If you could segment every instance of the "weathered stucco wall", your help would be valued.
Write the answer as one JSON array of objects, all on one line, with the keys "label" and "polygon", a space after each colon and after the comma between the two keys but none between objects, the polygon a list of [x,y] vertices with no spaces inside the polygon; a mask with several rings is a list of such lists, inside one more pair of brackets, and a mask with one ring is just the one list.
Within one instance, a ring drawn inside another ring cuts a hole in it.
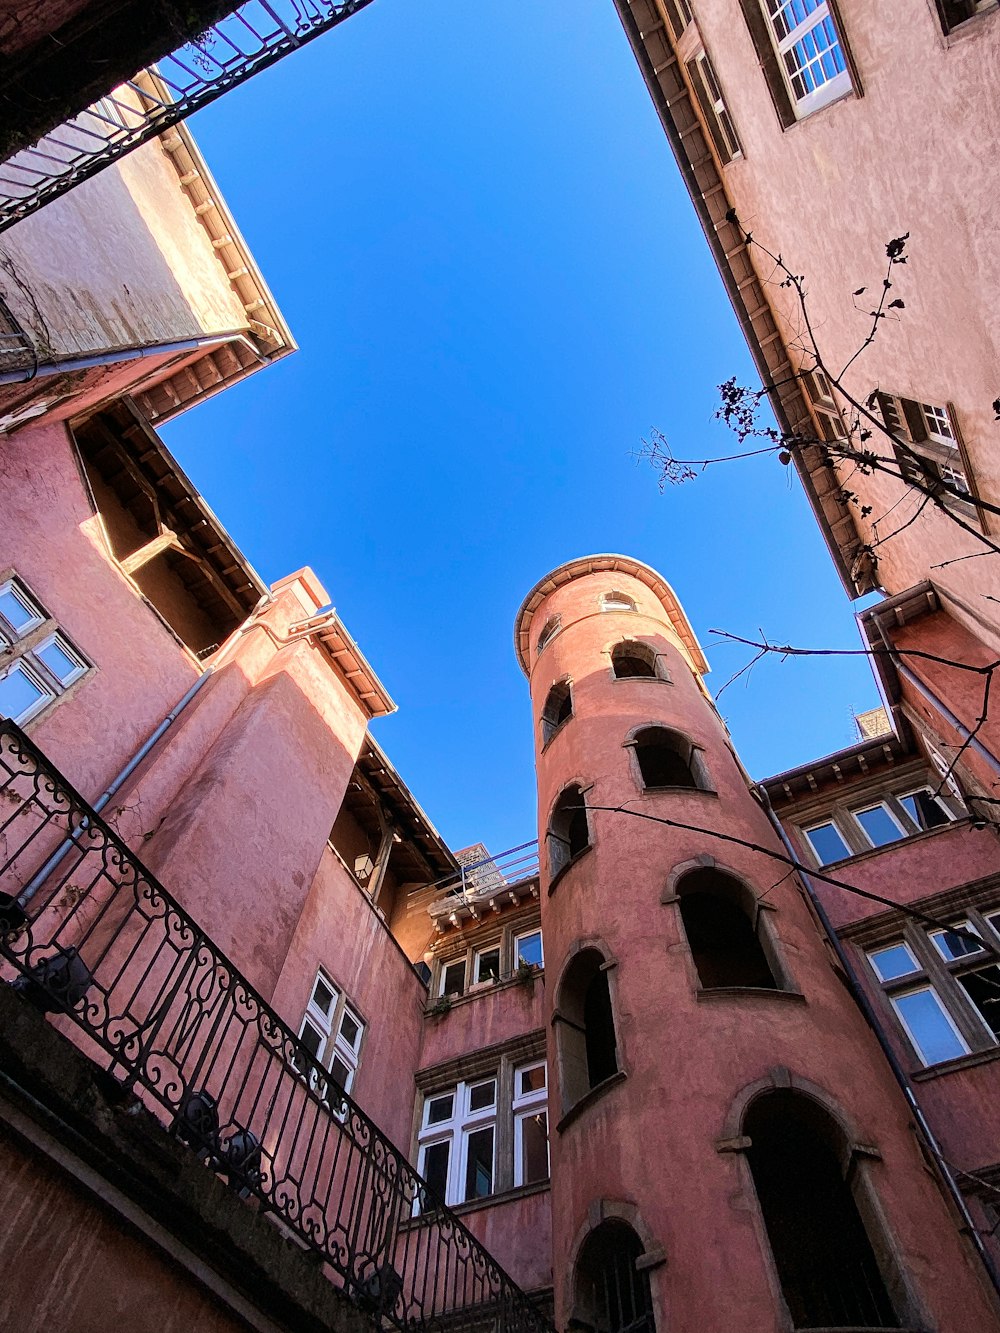
[{"label": "weathered stucco wall", "polygon": [[246,315],[160,141],[153,140],[4,233],[0,246],[9,273],[0,274],[0,288],[44,359],[96,353],[123,347],[140,347],[247,328]]},{"label": "weathered stucco wall", "polygon": [[[860,77],[858,90],[782,131],[738,0],[693,0],[692,8],[745,152],[722,170],[727,190],[746,228],[806,279],[809,309],[824,358],[835,368],[845,365],[870,331],[869,311],[880,293],[887,241],[909,231],[908,264],[893,268],[894,296],[906,305],[883,322],[874,343],[855,364],[845,382],[863,400],[875,387],[923,402],[954,405],[981,494],[995,503],[1000,495],[1000,458],[991,403],[996,396],[1000,325],[995,295],[1000,283],[1000,238],[995,201],[1000,193],[1000,165],[982,146],[993,141],[1000,110],[1000,15],[994,7],[945,38],[932,0],[839,0],[843,35]],[[914,585],[936,561],[978,548],[948,519],[935,513],[878,547],[880,582],[891,592]],[[933,577],[979,604],[978,592],[997,591],[996,560],[978,560],[935,572]],[[903,488],[889,477],[853,475],[849,485],[874,507],[865,529],[898,499]],[[802,322],[792,293],[774,280],[765,289],[783,323],[793,360]],[[915,506],[905,500],[879,532],[903,526]],[[770,277],[771,261],[758,252],[755,258],[761,278]]]}]

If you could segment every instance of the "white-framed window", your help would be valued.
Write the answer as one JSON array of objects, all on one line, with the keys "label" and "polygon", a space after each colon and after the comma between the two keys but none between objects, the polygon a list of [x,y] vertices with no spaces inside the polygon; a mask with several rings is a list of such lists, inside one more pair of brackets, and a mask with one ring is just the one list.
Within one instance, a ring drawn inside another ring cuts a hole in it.
[{"label": "white-framed window", "polygon": [[922,783],[848,809],[840,805],[824,820],[801,827],[817,865],[823,866],[945,826],[967,814],[958,788],[953,780],[946,783]]},{"label": "white-framed window", "polygon": [[513,962],[515,970],[522,965],[536,967],[544,967],[544,955],[541,928],[537,928],[514,936]]},{"label": "white-framed window", "polygon": [[877,847],[888,845],[907,836],[907,831],[885,801],[879,801],[863,807],[854,809],[851,813],[863,832],[870,846]]},{"label": "white-framed window", "polygon": [[425,1097],[419,1140],[418,1171],[426,1180],[435,1199],[452,1205],[490,1196],[494,1191],[496,1157],[497,1077],[492,1075],[475,1081],[461,1082],[447,1090]]},{"label": "white-framed window", "polygon": [[[500,1105],[501,1069],[424,1095],[418,1134],[417,1170],[427,1180],[432,1200],[417,1200],[417,1211],[424,1211],[436,1201],[453,1206],[489,1197],[498,1191],[545,1182],[549,1174],[546,1064],[538,1059],[514,1066],[512,1098]],[[500,1066],[509,1069],[504,1056]]]},{"label": "white-framed window", "polygon": [[795,116],[801,118],[826,105],[850,90],[852,83],[841,42],[827,0],[760,0],[778,59],[778,64]]},{"label": "white-framed window", "polygon": [[[324,972],[319,969],[299,1031],[300,1041],[317,1062],[329,1071],[336,1089],[351,1094],[358,1066],[365,1024],[355,1009]],[[325,1092],[325,1083],[321,1090],[314,1070],[310,1078],[315,1090]]]},{"label": "white-framed window", "polygon": [[600,594],[600,609],[604,612],[635,612],[637,608],[634,599],[627,594],[618,590],[611,590]]},{"label": "white-framed window", "polygon": [[480,984],[499,981],[501,972],[501,948],[500,943],[478,950],[474,953],[474,965],[473,974],[474,984]]},{"label": "white-framed window", "polygon": [[820,866],[827,865],[848,857],[852,854],[851,850],[834,821],[828,820],[803,830],[813,852]]},{"label": "white-framed window", "polygon": [[19,725],[28,722],[90,669],[90,665],[53,620],[46,613],[22,580],[12,576],[0,584],[0,717],[7,717]]},{"label": "white-framed window", "polygon": [[542,1061],[516,1068],[514,1072],[514,1092],[512,1106],[514,1117],[514,1164],[513,1181],[515,1188],[542,1182],[549,1178],[549,1165],[546,1064]]},{"label": "white-framed window", "polygon": [[867,960],[914,1051],[924,1065],[930,1066],[1000,1044],[1000,967],[991,951],[1000,948],[1000,913],[969,911],[966,916],[955,921],[950,927],[925,930],[915,925],[908,926],[905,939],[866,952]]},{"label": "white-framed window", "polygon": [[465,989],[467,960],[464,954],[460,959],[455,960],[445,963],[440,969],[439,995],[443,997],[451,995],[461,995]]}]

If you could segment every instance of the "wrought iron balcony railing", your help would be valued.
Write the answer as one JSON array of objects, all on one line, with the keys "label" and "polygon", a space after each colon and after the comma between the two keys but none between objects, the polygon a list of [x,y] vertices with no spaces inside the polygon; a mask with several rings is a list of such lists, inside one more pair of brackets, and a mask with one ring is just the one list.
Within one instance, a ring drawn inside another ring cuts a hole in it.
[{"label": "wrought iron balcony railing", "polygon": [[27,215],[252,76],[366,7],[373,0],[248,0],[198,36],[158,62],[155,71],[138,73],[121,88],[109,88],[105,97],[0,165],[0,232]]},{"label": "wrought iron balcony railing", "polygon": [[550,1327],[527,1297],[370,1120],[130,850],[13,723],[2,721],[0,736],[0,974],[34,1005],[54,1016],[88,1055],[112,1073],[176,1135],[244,1197],[255,1196],[325,1261],[334,1282],[377,1319],[410,1333],[444,1329],[470,1333],[551,1333]]}]

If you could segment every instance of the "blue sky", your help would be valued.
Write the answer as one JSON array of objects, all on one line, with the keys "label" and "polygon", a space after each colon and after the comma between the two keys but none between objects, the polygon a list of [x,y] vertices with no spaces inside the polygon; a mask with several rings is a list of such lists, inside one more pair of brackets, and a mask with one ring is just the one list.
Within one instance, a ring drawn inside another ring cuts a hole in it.
[{"label": "blue sky", "polygon": [[[652,472],[633,457],[643,434],[662,428],[680,455],[731,452],[734,440],[713,417],[719,383],[733,374],[750,383],[753,366],[610,0],[478,0],[383,0],[200,113],[190,124],[302,350],[166,428],[165,439],[267,582],[309,563],[400,707],[372,729],[441,832],[456,847],[481,839],[495,852],[535,834],[533,751],[527,688],[512,653],[512,620],[525,592],[554,565],[589,552],[622,551],[655,566],[674,585],[709,655],[715,689],[746,659],[742,649],[712,643],[711,627],[813,646],[857,646],[853,615],[797,483],[773,459],[722,466],[661,495]],[[879,702],[864,660],[765,662],[723,696],[721,706],[749,771],[760,777],[852,742],[852,713]]]}]

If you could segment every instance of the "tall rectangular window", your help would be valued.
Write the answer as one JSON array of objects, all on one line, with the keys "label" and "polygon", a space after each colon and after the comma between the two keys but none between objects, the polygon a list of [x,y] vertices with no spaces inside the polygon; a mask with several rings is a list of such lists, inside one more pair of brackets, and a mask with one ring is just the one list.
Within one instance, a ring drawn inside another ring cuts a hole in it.
[{"label": "tall rectangular window", "polygon": [[546,1067],[544,1061],[515,1069],[513,1106],[514,1116],[514,1187],[530,1185],[546,1180],[549,1175]]},{"label": "tall rectangular window", "polygon": [[723,165],[742,155],[742,148],[729,112],[714,68],[706,52],[702,49],[694,58],[687,62],[687,69],[695,95],[703,113],[708,130]]},{"label": "tall rectangular window", "polygon": [[12,577],[0,584],[0,717],[6,717],[20,725],[28,722],[91,668],[87,662],[20,579]]},{"label": "tall rectangular window", "polygon": [[928,403],[878,391],[869,400],[872,411],[876,410],[889,434],[893,437],[896,458],[901,478],[935,494],[935,482],[945,483],[939,492],[945,502],[963,513],[972,513],[974,487],[963,451],[955,416],[947,405]]}]

